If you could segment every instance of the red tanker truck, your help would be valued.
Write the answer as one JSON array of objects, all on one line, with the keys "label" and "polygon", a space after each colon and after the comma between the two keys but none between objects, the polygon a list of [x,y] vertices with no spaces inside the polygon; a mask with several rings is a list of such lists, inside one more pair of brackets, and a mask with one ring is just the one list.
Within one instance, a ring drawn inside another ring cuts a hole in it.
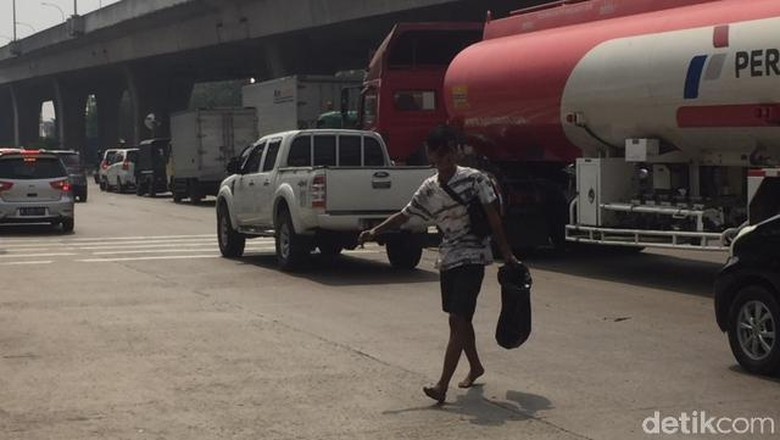
[{"label": "red tanker truck", "polygon": [[[549,243],[559,246],[568,241],[639,247],[664,247],[712,250],[725,248],[727,232],[749,222],[754,223],[780,212],[780,24],[780,1],[768,0],[565,0],[517,11],[505,18],[493,19],[488,15],[481,40],[458,52],[445,68],[442,88],[427,102],[443,100],[447,115],[427,119],[431,126],[446,120],[463,130],[471,161],[494,173],[501,186],[510,234],[518,247]],[[383,107],[382,71],[370,71],[363,101],[364,116],[373,98],[376,109]],[[414,149],[423,141],[421,136],[400,146],[390,131],[389,144],[397,160]],[[388,39],[376,57],[392,55],[393,43]],[[394,89],[403,83],[401,65],[392,82]],[[374,112],[375,125],[382,126],[382,111]],[[411,85],[406,90],[421,91]]]}]

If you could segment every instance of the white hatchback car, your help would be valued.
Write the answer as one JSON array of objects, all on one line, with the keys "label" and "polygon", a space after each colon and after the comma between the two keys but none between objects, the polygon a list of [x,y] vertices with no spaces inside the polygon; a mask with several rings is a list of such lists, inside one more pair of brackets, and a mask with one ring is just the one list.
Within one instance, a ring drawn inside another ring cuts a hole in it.
[{"label": "white hatchback car", "polygon": [[64,232],[71,232],[74,227],[74,199],[68,173],[60,158],[54,154],[33,150],[9,150],[0,150],[0,223],[40,223],[61,224]]},{"label": "white hatchback car", "polygon": [[100,186],[108,190],[115,190],[119,192],[124,192],[128,189],[135,186],[135,163],[137,159],[138,149],[133,148],[129,149],[119,149],[114,151],[103,173],[104,184]]}]

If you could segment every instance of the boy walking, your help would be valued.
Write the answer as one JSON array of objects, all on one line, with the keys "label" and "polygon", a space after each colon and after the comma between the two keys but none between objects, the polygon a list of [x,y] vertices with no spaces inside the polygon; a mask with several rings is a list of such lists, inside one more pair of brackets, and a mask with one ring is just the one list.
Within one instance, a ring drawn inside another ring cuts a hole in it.
[{"label": "boy walking", "polygon": [[462,388],[469,388],[485,372],[476,348],[472,320],[484,276],[484,267],[493,263],[489,237],[481,238],[473,234],[467,208],[447,193],[451,191],[466,203],[477,200],[482,204],[497,244],[506,264],[518,264],[505,237],[501,220],[495,205],[497,197],[487,177],[478,170],[457,166],[457,134],[451,127],[439,126],[428,137],[426,148],[429,159],[435,166],[438,172],[423,183],[406,207],[376,227],[362,232],[359,238],[360,243],[373,240],[379,234],[399,227],[414,216],[436,223],[443,235],[439,258],[440,281],[443,311],[449,314],[450,337],[445,354],[441,377],[435,385],[423,388],[424,394],[440,403],[444,402],[448,388],[461,356],[464,351],[471,368],[468,375],[457,385]]}]

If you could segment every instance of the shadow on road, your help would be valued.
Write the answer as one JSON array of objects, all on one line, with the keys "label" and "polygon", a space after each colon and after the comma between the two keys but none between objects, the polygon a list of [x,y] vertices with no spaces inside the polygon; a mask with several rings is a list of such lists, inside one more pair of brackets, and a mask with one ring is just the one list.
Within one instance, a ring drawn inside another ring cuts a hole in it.
[{"label": "shadow on road", "polygon": [[455,414],[468,419],[469,423],[481,426],[500,426],[508,422],[527,420],[536,416],[537,412],[553,409],[551,401],[543,396],[516,391],[507,391],[505,400],[499,401],[484,397],[484,388],[480,385],[476,385],[468,390],[466,394],[458,395],[455,401],[440,405],[436,404],[395,410],[386,411],[382,414],[394,415],[417,411],[438,410]]},{"label": "shadow on road", "polygon": [[780,385],[780,373],[776,376],[772,376],[755,374],[749,372],[744,369],[738,364],[731,365],[729,368],[732,372],[752,378],[757,378],[765,381],[770,382],[776,385]]},{"label": "shadow on road", "polygon": [[73,232],[67,233],[63,233],[59,225],[55,226],[48,224],[30,224],[10,225],[0,225],[0,238],[7,237],[7,238],[20,237],[28,238],[33,236],[38,237],[66,237],[74,234]]},{"label": "shadow on road", "polygon": [[[324,257],[314,253],[311,258],[298,271],[288,272],[289,276],[310,280],[327,286],[358,286],[403,284],[437,282],[439,278],[438,273],[430,271],[421,270],[403,271],[392,268],[389,263],[344,255],[336,257]],[[270,253],[265,255],[248,255],[236,261],[272,270],[279,270],[275,254]]]},{"label": "shadow on road", "polygon": [[635,253],[630,254],[611,251],[575,250],[562,255],[555,255],[540,253],[529,255],[525,259],[532,268],[618,283],[671,291],[711,298],[713,285],[716,275],[724,264],[709,261],[705,261],[649,252]]}]

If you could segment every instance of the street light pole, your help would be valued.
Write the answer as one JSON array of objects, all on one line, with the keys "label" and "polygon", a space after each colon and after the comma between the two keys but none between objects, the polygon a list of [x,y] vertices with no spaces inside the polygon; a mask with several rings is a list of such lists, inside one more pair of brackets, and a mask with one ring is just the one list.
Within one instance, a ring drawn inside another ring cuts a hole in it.
[{"label": "street light pole", "polygon": [[74,0],[74,11],[73,15],[76,16],[78,15],[77,8],[77,0]]},{"label": "street light pole", "polygon": [[65,19],[65,14],[61,7],[55,4],[46,2],[41,2],[41,5],[55,8],[60,12],[62,20],[63,22],[67,21]]},{"label": "street light pole", "polygon": [[13,40],[16,41],[17,39],[17,31],[16,24],[17,26],[16,13],[16,0],[13,0],[12,4],[13,10]]}]

